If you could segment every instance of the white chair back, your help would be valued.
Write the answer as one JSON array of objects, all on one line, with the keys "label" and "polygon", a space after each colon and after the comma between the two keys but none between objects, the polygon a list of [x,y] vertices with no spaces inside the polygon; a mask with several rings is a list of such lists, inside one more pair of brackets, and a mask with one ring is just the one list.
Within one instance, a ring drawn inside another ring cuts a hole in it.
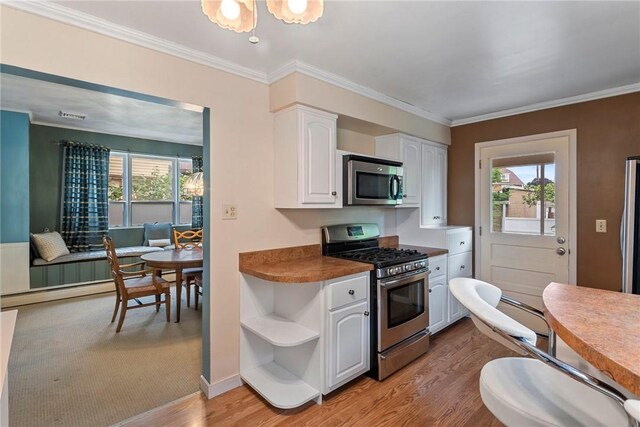
[{"label": "white chair back", "polygon": [[524,339],[534,346],[536,345],[537,337],[535,332],[505,314],[496,308],[502,295],[502,291],[498,287],[482,281],[470,278],[455,278],[449,281],[449,290],[458,301],[470,311],[472,320],[480,331],[496,341],[521,355],[527,355],[525,351],[514,343],[494,332],[491,327],[497,328],[511,336]]}]

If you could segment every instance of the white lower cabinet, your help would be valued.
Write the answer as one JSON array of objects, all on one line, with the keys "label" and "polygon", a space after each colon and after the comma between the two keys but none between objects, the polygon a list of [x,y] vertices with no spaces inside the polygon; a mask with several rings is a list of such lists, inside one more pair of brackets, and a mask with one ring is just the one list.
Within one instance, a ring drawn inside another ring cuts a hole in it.
[{"label": "white lower cabinet", "polygon": [[369,327],[368,302],[364,300],[361,302],[329,312],[329,323],[328,346],[329,352],[328,365],[327,390],[331,391],[348,381],[364,373],[369,370]]},{"label": "white lower cabinet", "polygon": [[429,319],[430,321],[429,330],[432,334],[437,332],[450,325],[468,314],[467,311],[449,291],[448,281],[452,278],[457,277],[466,277],[471,275],[471,253],[465,253],[452,256],[443,255],[437,256],[429,259],[429,263],[431,274],[429,278]]},{"label": "white lower cabinet", "polygon": [[322,402],[322,395],[334,390],[369,370],[370,363],[369,356],[369,271],[322,282],[304,283],[279,283],[266,281],[246,274],[241,274],[240,301],[240,377],[272,405],[279,408],[288,409],[298,407],[309,401]]},{"label": "white lower cabinet", "polygon": [[429,279],[429,331],[432,333],[439,331],[447,325],[448,300],[447,296],[448,290],[446,279],[446,275],[440,275]]}]

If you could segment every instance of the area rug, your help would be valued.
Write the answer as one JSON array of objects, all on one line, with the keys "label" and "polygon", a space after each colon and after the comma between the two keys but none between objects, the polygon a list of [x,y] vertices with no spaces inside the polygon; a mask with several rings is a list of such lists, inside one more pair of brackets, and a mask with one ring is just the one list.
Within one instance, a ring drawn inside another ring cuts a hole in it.
[{"label": "area rug", "polygon": [[172,299],[172,323],[165,322],[164,306],[158,314],[152,306],[128,311],[121,333],[115,334],[116,323],[110,323],[116,294],[103,294],[19,307],[15,334],[9,362],[9,408],[10,424],[15,427],[48,426],[103,426],[110,425],[198,391],[201,371],[201,312],[185,306],[184,293],[180,324],[175,323],[175,292]]}]

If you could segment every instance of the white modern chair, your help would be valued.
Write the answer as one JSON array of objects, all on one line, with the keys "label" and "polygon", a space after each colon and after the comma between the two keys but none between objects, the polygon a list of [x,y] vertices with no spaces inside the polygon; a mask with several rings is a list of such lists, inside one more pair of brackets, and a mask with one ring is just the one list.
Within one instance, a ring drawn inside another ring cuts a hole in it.
[{"label": "white modern chair", "polygon": [[[470,311],[472,319],[480,331],[516,352],[534,358],[510,357],[492,360],[482,368],[480,376],[480,392],[484,405],[505,425],[521,427],[534,426],[607,426],[629,426],[640,427],[640,400],[630,400],[610,386],[538,349],[536,345],[538,334],[495,308],[501,301],[544,319],[543,313],[534,308],[502,295],[501,290],[494,285],[470,278],[454,278],[449,283],[450,292]],[[555,345],[554,335],[550,329],[549,353],[553,353]]]}]

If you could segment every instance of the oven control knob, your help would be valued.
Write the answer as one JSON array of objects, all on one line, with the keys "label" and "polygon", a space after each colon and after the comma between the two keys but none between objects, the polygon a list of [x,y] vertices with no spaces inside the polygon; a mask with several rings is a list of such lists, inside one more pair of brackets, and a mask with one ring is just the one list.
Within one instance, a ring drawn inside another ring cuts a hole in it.
[{"label": "oven control knob", "polygon": [[395,268],[391,267],[389,268],[388,269],[388,274],[391,275],[395,274]]},{"label": "oven control knob", "polygon": [[406,264],[404,267],[405,271],[409,271],[413,269],[413,265],[411,264]]},{"label": "oven control knob", "polygon": [[415,268],[420,268],[421,266],[421,262],[416,262],[414,265]]}]

